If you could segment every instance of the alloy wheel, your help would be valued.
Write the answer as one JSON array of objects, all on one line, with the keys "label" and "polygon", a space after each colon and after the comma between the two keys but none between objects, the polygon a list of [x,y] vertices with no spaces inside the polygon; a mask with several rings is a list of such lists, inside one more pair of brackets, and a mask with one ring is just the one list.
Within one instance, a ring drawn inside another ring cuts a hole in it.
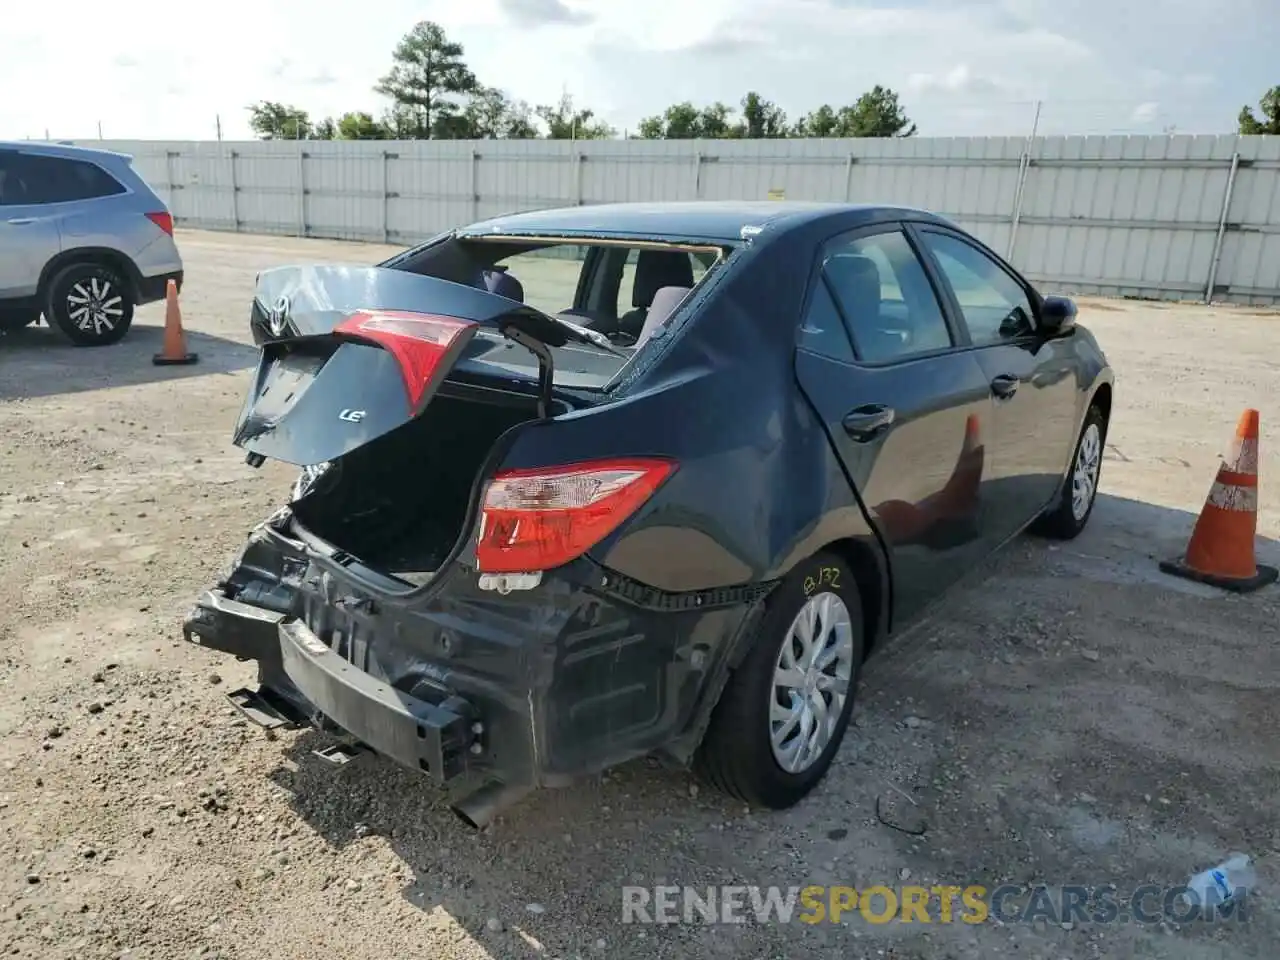
[{"label": "alloy wheel", "polygon": [[112,282],[104,277],[92,276],[73,283],[67,294],[67,315],[79,329],[100,335],[112,331],[124,316],[123,298],[116,290]]}]

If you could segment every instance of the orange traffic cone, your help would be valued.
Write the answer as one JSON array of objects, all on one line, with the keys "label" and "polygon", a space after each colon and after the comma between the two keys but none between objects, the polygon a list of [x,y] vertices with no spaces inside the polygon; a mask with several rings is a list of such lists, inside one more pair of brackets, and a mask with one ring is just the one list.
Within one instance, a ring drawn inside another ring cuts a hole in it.
[{"label": "orange traffic cone", "polygon": [[157,365],[185,365],[197,362],[198,355],[187,350],[185,336],[183,330],[176,282],[171,278],[166,285],[166,312],[162,352],[153,356],[153,363]]},{"label": "orange traffic cone", "polygon": [[1185,555],[1181,560],[1160,562],[1160,569],[1164,572],[1241,593],[1253,591],[1276,581],[1280,573],[1274,568],[1256,563],[1255,555],[1258,474],[1259,412],[1254,409],[1246,409],[1240,418],[1230,456],[1220,465],[1215,481],[1193,530]]},{"label": "orange traffic cone", "polygon": [[981,441],[978,416],[970,414],[966,420],[961,452],[952,473],[944,487],[935,497],[935,501],[928,506],[940,516],[953,517],[968,515],[976,506],[985,462],[985,450]]}]

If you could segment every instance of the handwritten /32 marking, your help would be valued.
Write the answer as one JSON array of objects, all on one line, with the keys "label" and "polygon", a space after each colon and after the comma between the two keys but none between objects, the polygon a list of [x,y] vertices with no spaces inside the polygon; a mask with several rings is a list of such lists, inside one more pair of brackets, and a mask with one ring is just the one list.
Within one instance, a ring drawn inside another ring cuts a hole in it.
[{"label": "handwritten /32 marking", "polygon": [[819,587],[827,586],[833,589],[840,589],[841,568],[825,566],[819,569],[816,575],[807,576],[802,587],[806,597],[811,596]]}]

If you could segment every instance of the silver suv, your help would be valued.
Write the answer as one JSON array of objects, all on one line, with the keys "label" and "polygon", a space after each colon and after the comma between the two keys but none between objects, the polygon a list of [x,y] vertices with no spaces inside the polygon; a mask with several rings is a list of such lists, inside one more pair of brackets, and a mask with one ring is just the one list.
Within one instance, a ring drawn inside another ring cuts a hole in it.
[{"label": "silver suv", "polygon": [[183,265],[173,237],[173,220],[166,206],[133,169],[128,155],[67,145],[0,142],[0,333],[38,321],[41,314],[78,346],[106,345],[121,340],[131,325],[135,307],[164,298],[168,279],[182,283]]}]

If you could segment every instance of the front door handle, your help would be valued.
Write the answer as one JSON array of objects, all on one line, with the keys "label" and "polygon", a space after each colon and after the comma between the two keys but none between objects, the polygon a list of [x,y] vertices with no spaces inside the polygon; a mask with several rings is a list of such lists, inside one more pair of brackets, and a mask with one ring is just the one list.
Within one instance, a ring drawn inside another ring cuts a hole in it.
[{"label": "front door handle", "polygon": [[999,399],[1007,399],[1012,397],[1018,389],[1019,381],[1017,377],[1012,375],[1004,374],[996,377],[992,380],[990,385],[992,393]]},{"label": "front door handle", "polygon": [[14,218],[7,221],[10,225],[26,225],[34,222],[35,218]]},{"label": "front door handle", "polygon": [[885,433],[894,422],[895,412],[892,408],[879,404],[867,404],[855,408],[847,413],[842,420],[842,425],[847,434],[856,442],[868,442]]}]

